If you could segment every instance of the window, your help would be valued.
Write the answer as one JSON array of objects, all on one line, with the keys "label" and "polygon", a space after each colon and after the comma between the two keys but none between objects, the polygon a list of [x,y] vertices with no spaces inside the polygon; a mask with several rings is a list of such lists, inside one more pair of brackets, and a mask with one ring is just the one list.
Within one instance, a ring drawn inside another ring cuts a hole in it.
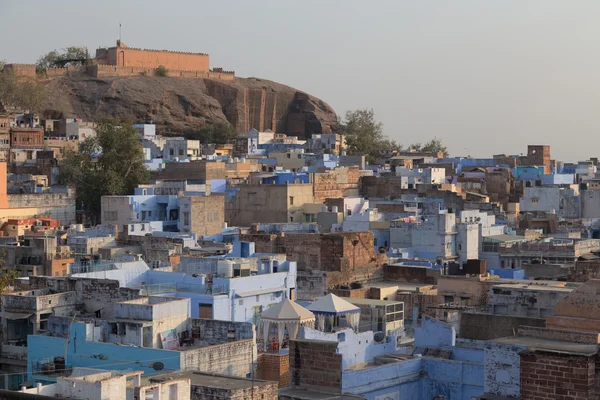
[{"label": "window", "polygon": [[294,205],[294,198],[293,196],[289,196],[289,203],[290,205]]},{"label": "window", "polygon": [[347,211],[347,216],[351,216],[352,215],[352,211],[353,210],[349,209]]},{"label": "window", "polygon": [[302,157],[301,153],[300,155],[299,153],[297,156],[298,159],[301,159]]},{"label": "window", "polygon": [[243,305],[243,299],[240,299],[238,303],[239,305]]},{"label": "window", "polygon": [[447,303],[452,303],[454,301],[454,297],[452,296],[444,296],[444,302]]},{"label": "window", "polygon": [[540,199],[536,197],[532,197],[531,199],[531,203],[537,205],[539,200]]},{"label": "window", "polygon": [[184,225],[189,226],[190,224],[190,219],[189,217],[190,213],[188,212],[183,212],[184,222],[183,220]]},{"label": "window", "polygon": [[183,156],[184,153],[182,149],[180,149],[178,153],[180,155],[178,156]]},{"label": "window", "polygon": [[170,156],[174,156],[174,150],[172,149],[170,149]]}]

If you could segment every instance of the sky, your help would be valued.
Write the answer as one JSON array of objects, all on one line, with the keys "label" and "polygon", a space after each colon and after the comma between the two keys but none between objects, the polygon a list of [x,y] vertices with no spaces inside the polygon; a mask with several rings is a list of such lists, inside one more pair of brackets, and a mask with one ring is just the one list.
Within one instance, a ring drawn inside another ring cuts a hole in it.
[{"label": "sky", "polygon": [[342,115],[349,110],[372,108],[388,136],[405,145],[437,137],[443,140],[452,156],[489,157],[494,154],[525,154],[527,144],[550,144],[552,157],[570,162],[597,156],[600,142],[600,0],[462,0],[458,1],[428,0],[236,0],[100,0],[0,0],[0,61],[30,63],[50,50],[73,46],[87,46],[92,55],[97,47],[114,46],[122,23],[122,41],[133,47],[210,53],[212,66],[221,66],[243,77],[258,77],[283,83],[321,98]]}]

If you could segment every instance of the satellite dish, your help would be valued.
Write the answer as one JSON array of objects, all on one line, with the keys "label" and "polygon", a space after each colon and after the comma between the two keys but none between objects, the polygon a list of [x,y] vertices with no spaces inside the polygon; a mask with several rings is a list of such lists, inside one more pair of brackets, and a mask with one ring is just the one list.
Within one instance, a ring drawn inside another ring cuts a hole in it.
[{"label": "satellite dish", "polygon": [[382,332],[376,332],[374,336],[374,340],[379,343],[383,342],[385,338],[385,334]]},{"label": "satellite dish", "polygon": [[156,371],[160,371],[164,369],[164,364],[161,362],[154,362],[150,364],[150,367],[154,369]]}]

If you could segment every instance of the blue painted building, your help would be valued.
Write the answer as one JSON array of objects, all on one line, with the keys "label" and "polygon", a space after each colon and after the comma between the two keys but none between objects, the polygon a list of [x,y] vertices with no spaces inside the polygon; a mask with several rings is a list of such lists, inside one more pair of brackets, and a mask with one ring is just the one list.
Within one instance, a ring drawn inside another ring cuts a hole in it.
[{"label": "blue painted building", "polygon": [[[341,392],[359,395],[371,400],[378,400],[383,398],[400,399],[431,399],[441,395],[448,399],[465,400],[484,393],[484,341],[457,339],[455,329],[439,321],[424,316],[420,326],[415,329],[414,355],[401,337],[389,336],[382,341],[375,341],[372,332],[355,333],[350,330],[344,330],[331,334],[305,329],[301,332],[304,339],[315,340],[316,345],[324,340],[338,342],[337,353],[342,355],[342,373],[340,387]],[[298,386],[302,387],[304,383],[300,382]]]}]

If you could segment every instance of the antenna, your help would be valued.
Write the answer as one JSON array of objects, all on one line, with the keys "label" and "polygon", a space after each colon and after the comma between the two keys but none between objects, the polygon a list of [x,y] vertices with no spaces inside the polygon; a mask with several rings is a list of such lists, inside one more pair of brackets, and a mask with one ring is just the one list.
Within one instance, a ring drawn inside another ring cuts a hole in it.
[{"label": "antenna", "polygon": [[120,21],[119,23],[119,42],[121,42],[122,34],[122,25]]}]

